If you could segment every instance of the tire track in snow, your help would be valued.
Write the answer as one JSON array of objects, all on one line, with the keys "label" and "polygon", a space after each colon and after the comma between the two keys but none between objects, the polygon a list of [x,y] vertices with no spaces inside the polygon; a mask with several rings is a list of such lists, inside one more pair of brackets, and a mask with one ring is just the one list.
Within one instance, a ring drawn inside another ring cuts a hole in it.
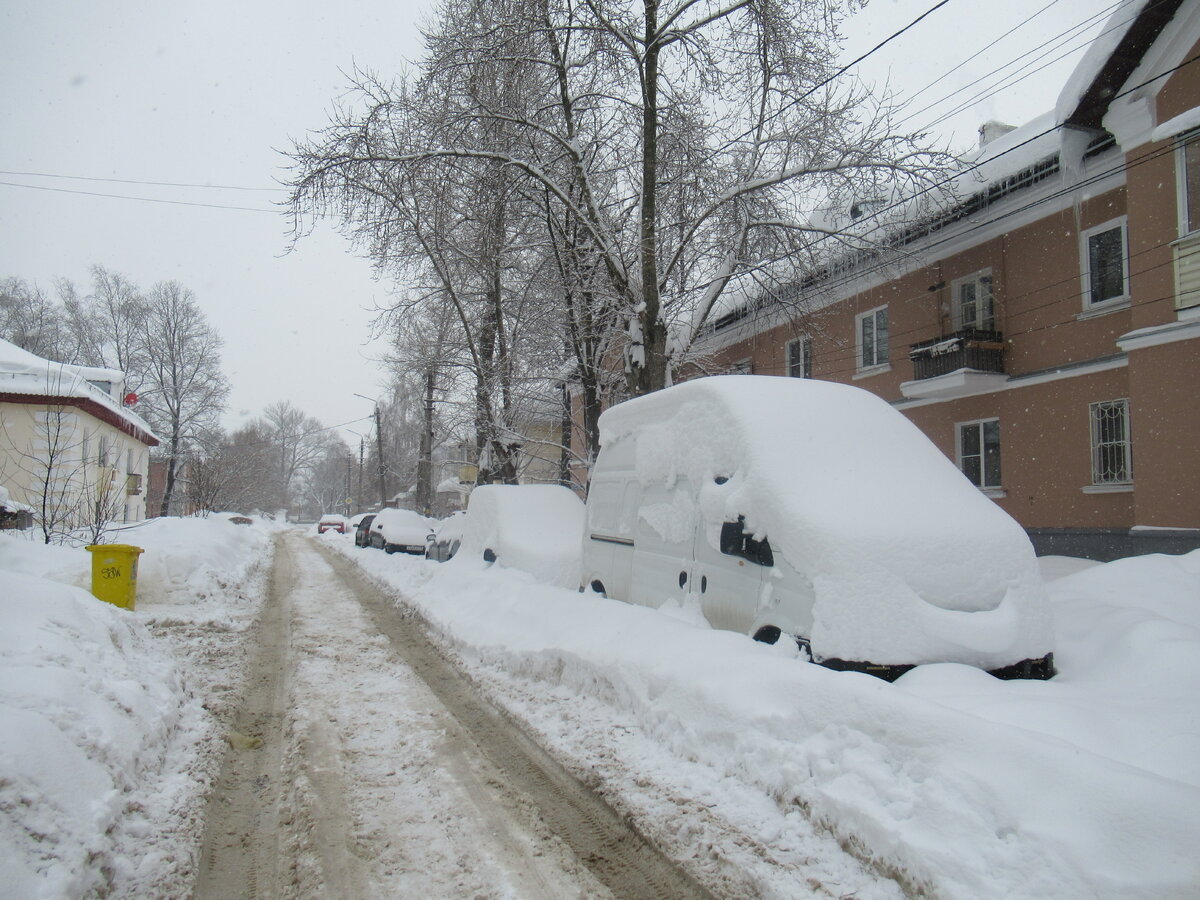
[{"label": "tire track in snow", "polygon": [[[461,728],[462,734],[455,742],[476,769],[485,763],[496,772],[489,783],[493,811],[507,807],[526,817],[528,825],[540,830],[549,829],[614,897],[682,900],[712,896],[648,842],[598,796],[569,773],[509,719],[479,695],[467,678],[448,662],[425,635],[423,622],[414,613],[397,609],[351,563],[325,552],[326,561],[350,584],[379,631],[387,637],[399,658],[421,678]],[[473,799],[477,800],[487,792],[472,790]]]}]

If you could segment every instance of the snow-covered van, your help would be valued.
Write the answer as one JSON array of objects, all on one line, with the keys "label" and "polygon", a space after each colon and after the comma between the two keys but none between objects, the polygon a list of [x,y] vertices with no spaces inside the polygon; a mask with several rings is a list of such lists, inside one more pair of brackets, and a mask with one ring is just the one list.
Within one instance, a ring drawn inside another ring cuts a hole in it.
[{"label": "snow-covered van", "polygon": [[789,634],[820,664],[896,678],[914,664],[962,662],[1004,677],[1052,677],[1052,622],[1032,547],[1022,528],[983,494],[903,415],[869,392],[845,385],[797,378],[738,375],[698,379],[613,406],[600,417],[601,445],[589,488],[581,586],[623,600],[657,608],[668,600],[699,604],[709,624],[771,642]]}]

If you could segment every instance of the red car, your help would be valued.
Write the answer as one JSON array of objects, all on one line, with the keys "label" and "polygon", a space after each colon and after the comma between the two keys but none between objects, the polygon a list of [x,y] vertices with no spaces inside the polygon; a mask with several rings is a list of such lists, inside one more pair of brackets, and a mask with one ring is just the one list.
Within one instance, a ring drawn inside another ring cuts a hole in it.
[{"label": "red car", "polygon": [[321,517],[317,526],[318,535],[331,530],[343,534],[347,533],[348,527],[348,523],[344,516],[333,514],[328,514]]}]

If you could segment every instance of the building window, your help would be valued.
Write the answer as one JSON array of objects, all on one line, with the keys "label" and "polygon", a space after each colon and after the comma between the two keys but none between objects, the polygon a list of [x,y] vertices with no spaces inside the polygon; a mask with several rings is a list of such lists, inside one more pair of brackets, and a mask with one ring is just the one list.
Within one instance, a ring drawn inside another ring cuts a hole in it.
[{"label": "building window", "polygon": [[958,424],[958,456],[959,468],[971,482],[981,489],[999,489],[1001,485],[1001,461],[1000,426],[998,418]]},{"label": "building window", "polygon": [[857,316],[857,330],[859,350],[859,369],[865,369],[887,365],[889,357],[888,336],[888,308],[884,306]]},{"label": "building window", "polygon": [[1084,232],[1082,236],[1082,253],[1084,309],[1128,299],[1127,239],[1125,219],[1121,218]]},{"label": "building window", "polygon": [[812,340],[806,336],[788,342],[786,346],[787,360],[787,375],[791,377],[812,378]]},{"label": "building window", "polygon": [[1182,310],[1200,306],[1200,132],[1193,132],[1180,139],[1176,158],[1178,178],[1180,232],[1181,238],[1173,244],[1175,274],[1176,308]]},{"label": "building window", "polygon": [[1122,399],[1090,404],[1091,437],[1093,468],[1093,484],[1100,485],[1128,484],[1132,482],[1132,466],[1128,408],[1128,400]]},{"label": "building window", "polygon": [[1185,235],[1200,230],[1200,132],[1194,132],[1181,139],[1178,164],[1180,179],[1181,200],[1180,204],[1181,218],[1181,234]]},{"label": "building window", "polygon": [[975,328],[985,330],[994,330],[995,324],[991,270],[985,270],[954,282],[952,287],[954,308],[954,329]]}]

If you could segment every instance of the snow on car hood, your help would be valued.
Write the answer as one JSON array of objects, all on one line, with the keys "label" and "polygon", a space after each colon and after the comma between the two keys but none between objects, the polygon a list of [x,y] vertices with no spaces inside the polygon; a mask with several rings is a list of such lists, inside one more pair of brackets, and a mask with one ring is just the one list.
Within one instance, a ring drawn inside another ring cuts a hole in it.
[{"label": "snow on car hood", "polygon": [[629,439],[637,440],[637,476],[640,483],[673,486],[681,476],[700,487],[696,502],[710,541],[717,548],[720,523],[745,515],[747,528],[766,538],[794,569],[812,583],[815,594],[813,647],[822,657],[887,662],[957,661],[987,667],[1040,656],[1052,650],[1051,622],[1032,547],[1020,526],[975,488],[911,422],[879,398],[861,389],[829,382],[761,376],[720,376],[695,380],[615,406],[601,416],[601,445]]}]

